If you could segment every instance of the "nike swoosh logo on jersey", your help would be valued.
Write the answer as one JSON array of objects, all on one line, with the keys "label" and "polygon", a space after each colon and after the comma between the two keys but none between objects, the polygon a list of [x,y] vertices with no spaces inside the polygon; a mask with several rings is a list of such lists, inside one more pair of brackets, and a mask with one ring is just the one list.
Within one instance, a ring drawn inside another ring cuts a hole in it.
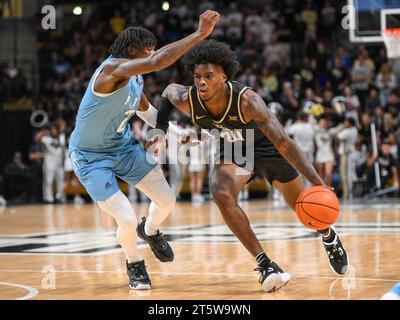
[{"label": "nike swoosh logo on jersey", "polygon": [[196,120],[199,120],[207,116],[205,115],[201,115],[203,116],[196,115],[195,119],[196,117]]}]

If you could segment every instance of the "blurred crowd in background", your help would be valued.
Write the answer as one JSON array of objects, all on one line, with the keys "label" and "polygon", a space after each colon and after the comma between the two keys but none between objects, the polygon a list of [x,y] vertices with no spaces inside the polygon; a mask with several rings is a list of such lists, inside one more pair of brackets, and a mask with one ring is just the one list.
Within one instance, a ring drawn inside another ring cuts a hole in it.
[{"label": "blurred crowd in background", "polygon": [[[397,187],[398,180],[400,132],[399,95],[400,67],[393,61],[387,60],[385,45],[370,47],[350,45],[340,32],[342,1],[283,0],[279,1],[268,1],[258,6],[249,6],[244,3],[173,0],[168,11],[161,10],[158,3],[120,1],[119,5],[86,5],[82,15],[74,21],[66,20],[62,12],[57,12],[57,29],[52,31],[37,28],[39,67],[39,94],[32,95],[27,88],[24,73],[11,63],[0,67],[0,94],[4,102],[20,99],[28,100],[34,110],[45,110],[49,119],[48,125],[33,132],[32,143],[28,150],[17,150],[5,168],[0,168],[0,206],[6,199],[18,202],[66,202],[65,190],[72,184],[73,198],[76,203],[83,203],[78,182],[74,176],[65,152],[69,135],[73,128],[77,109],[92,73],[108,55],[107,50],[114,39],[125,27],[138,25],[146,27],[155,34],[159,47],[188,35],[197,28],[198,16],[207,9],[217,9],[221,14],[221,18],[211,37],[229,44],[236,53],[242,66],[235,80],[251,87],[260,95],[313,163],[327,184],[334,186],[337,193],[345,199],[362,196],[377,190],[377,172],[374,164],[379,163],[379,178],[382,187]],[[179,61],[166,70],[144,76],[146,94],[152,104],[157,106],[161,94],[167,85],[174,82],[190,85],[192,80]],[[207,192],[203,185],[209,167],[201,164],[199,146],[192,149],[189,167],[191,199],[195,202],[202,202]],[[166,173],[178,196],[187,169],[174,165],[165,166]],[[133,118],[132,129],[136,136],[143,136],[143,123],[137,118]],[[190,120],[178,112],[173,117],[183,127],[190,127]],[[371,123],[375,125],[378,150],[374,153]],[[147,200],[129,188],[132,201]],[[240,197],[247,199],[250,193],[245,190]],[[279,194],[272,194],[278,200]]]}]

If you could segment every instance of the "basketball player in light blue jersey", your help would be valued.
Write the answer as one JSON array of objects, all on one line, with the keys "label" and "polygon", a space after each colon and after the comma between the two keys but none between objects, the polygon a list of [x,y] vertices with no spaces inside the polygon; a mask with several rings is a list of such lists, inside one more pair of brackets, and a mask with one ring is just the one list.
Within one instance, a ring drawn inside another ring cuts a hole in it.
[{"label": "basketball player in light blue jersey", "polygon": [[[98,68],[91,78],[78,110],[75,128],[70,138],[69,153],[75,173],[92,198],[102,210],[111,215],[118,223],[117,238],[125,253],[129,285],[132,289],[151,289],[151,284],[143,259],[138,252],[136,244],[138,235],[149,244],[156,257],[163,262],[172,261],[174,257],[173,251],[159,230],[161,224],[173,209],[175,202],[175,194],[170,188],[159,166],[149,162],[144,149],[132,136],[128,122],[135,112],[145,121],[158,110],[150,105],[143,93],[143,79],[141,75],[163,69],[171,65],[189,49],[209,35],[212,31],[220,16],[216,11],[208,10],[200,16],[198,30],[189,36],[155,51],[156,39],[150,31],[139,27],[131,27],[124,30],[115,40],[109,51],[110,55]],[[128,199],[119,189],[116,176],[132,184],[151,199],[148,218],[144,218],[138,226],[135,213]]]}]

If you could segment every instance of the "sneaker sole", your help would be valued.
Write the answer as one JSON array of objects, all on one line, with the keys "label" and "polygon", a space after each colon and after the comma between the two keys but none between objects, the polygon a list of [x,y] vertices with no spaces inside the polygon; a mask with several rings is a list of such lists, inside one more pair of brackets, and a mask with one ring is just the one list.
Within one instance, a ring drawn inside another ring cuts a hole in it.
[{"label": "sneaker sole", "polygon": [[279,273],[275,273],[270,275],[264,280],[264,281],[262,285],[263,290],[268,293],[271,293],[276,291],[280,289],[286,285],[289,281],[291,279],[291,275],[288,273],[283,273],[277,274]]},{"label": "sneaker sole", "polygon": [[139,284],[135,287],[129,284],[130,289],[135,290],[149,290],[151,289],[151,285],[149,284]]}]

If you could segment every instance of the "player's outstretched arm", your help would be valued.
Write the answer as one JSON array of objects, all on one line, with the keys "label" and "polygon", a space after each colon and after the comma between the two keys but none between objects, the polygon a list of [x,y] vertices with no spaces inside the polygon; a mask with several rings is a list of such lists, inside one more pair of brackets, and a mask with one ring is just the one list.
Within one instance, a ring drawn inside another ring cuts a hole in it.
[{"label": "player's outstretched arm", "polygon": [[166,87],[163,93],[159,103],[157,120],[156,128],[163,130],[165,133],[168,127],[168,122],[171,114],[174,108],[176,108],[185,114],[190,115],[190,110],[188,98],[188,87],[182,85],[176,84],[171,84]]},{"label": "player's outstretched arm", "polygon": [[163,69],[171,65],[183,55],[191,48],[203,39],[207,38],[220,18],[220,16],[218,12],[211,10],[207,10],[199,17],[199,27],[197,31],[186,37],[178,41],[169,44],[156,51],[150,56],[146,58],[141,58],[128,60],[118,65],[112,72],[112,76],[122,78],[128,78],[134,75],[149,73]]},{"label": "player's outstretched arm", "polygon": [[316,171],[312,164],[308,161],[303,152],[292,139],[288,136],[283,127],[266,105],[262,98],[258,94],[251,90],[247,90],[242,97],[242,111],[245,121],[249,121],[254,120],[260,129],[265,135],[275,146],[279,152],[293,167],[310,181],[313,185],[324,185],[323,181]]},{"label": "player's outstretched arm", "polygon": [[[138,116],[141,118],[153,128],[161,129],[165,134],[168,130],[172,137],[180,143],[188,143],[191,137],[183,130],[169,121],[170,115],[175,107],[185,113],[189,114],[188,93],[188,88],[184,86],[176,84],[170,84],[163,92],[158,109],[154,108],[148,101],[143,93],[141,103],[137,112]],[[145,143],[145,149],[147,150],[155,143],[160,140],[159,135],[155,135]]]}]

